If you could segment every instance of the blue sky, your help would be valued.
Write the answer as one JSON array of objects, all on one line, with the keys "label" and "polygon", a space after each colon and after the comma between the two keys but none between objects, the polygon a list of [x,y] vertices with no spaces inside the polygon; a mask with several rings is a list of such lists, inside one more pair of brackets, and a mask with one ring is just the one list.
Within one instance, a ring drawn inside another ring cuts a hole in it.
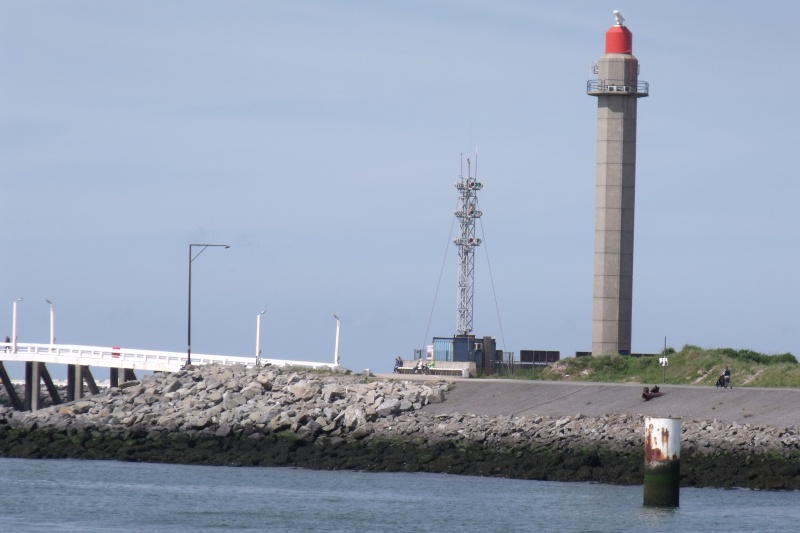
[{"label": "blue sky", "polygon": [[342,318],[341,363],[352,369],[388,370],[395,355],[409,356],[434,336],[453,335],[456,328],[457,254],[450,234],[461,158],[478,150],[484,244],[476,255],[475,334],[495,336],[501,349],[559,349],[563,356],[590,349],[595,176],[596,99],[584,93],[591,63],[600,57],[615,8],[624,13],[651,97],[639,101],[633,331],[633,351],[658,352],[664,345],[744,348],[800,355],[797,303],[800,299],[800,187],[798,183],[800,3],[697,2],[368,1],[254,1],[0,2],[0,321],[11,334],[12,299],[19,298],[19,342],[48,342],[50,298],[56,305],[56,338],[61,343],[178,351],[186,349],[188,244],[205,242],[230,244],[230,250],[208,250],[193,263],[192,352],[249,356],[255,353],[255,315],[265,308],[261,345],[265,357],[332,361],[336,313]]}]

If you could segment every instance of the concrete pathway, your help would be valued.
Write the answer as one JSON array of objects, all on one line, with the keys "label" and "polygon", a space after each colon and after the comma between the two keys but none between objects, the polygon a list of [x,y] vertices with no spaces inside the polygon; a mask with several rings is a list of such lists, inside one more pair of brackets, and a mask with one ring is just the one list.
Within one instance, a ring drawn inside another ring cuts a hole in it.
[{"label": "concrete pathway", "polygon": [[[698,386],[659,385],[664,395],[647,401],[641,398],[643,384],[529,381],[497,379],[461,379],[447,378],[456,384],[448,394],[446,402],[425,407],[424,411],[437,414],[515,415],[522,416],[546,415],[553,417],[581,414],[592,417],[614,414],[637,414],[660,417],[678,417],[690,420],[716,420],[751,425],[800,426],[800,389],[749,388],[718,389],[714,387]],[[441,377],[380,374],[381,378],[411,380],[441,380]]]}]

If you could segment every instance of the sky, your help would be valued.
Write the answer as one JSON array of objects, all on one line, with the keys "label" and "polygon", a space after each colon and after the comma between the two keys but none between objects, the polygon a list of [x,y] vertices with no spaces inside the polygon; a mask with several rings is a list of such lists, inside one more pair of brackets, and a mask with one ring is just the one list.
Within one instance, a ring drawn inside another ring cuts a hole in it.
[{"label": "sky", "polygon": [[697,2],[475,0],[333,1],[0,1],[0,326],[0,335],[11,334],[12,301],[18,298],[18,342],[49,342],[49,298],[54,304],[57,343],[175,351],[186,351],[190,243],[228,244],[230,249],[208,248],[192,262],[192,353],[255,356],[256,317],[263,309],[262,357],[333,362],[337,314],[341,319],[341,364],[353,370],[389,371],[396,354],[408,359],[434,337],[456,334],[457,255],[453,222],[462,163],[477,152],[482,244],[475,258],[474,334],[496,337],[499,349],[517,353],[523,349],[559,350],[563,358],[591,348],[597,98],[585,94],[591,66],[604,52],[605,32],[614,24],[613,9],[623,12],[650,96],[639,100],[633,307],[633,352],[654,353],[688,344],[800,355],[800,209],[799,159],[800,3],[791,0],[754,3],[734,0]]}]

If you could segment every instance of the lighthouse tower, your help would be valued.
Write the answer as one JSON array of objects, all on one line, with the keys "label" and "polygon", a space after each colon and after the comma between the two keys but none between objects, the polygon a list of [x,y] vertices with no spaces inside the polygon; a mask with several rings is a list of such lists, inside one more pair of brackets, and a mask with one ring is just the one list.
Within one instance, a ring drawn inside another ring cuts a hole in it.
[{"label": "lighthouse tower", "polygon": [[648,96],[649,85],[638,80],[639,67],[637,59],[632,55],[632,34],[625,24],[621,13],[614,11],[617,23],[606,32],[605,53],[595,65],[594,72],[598,77],[587,82],[587,94],[598,98],[595,234],[593,299],[592,355],[629,354],[631,350],[635,186],[637,98]]}]

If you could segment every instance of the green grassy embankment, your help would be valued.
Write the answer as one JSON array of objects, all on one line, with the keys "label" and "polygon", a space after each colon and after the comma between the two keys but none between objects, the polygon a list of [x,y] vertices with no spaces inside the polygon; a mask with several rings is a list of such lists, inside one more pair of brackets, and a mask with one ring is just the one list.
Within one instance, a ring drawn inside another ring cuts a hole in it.
[{"label": "green grassy embankment", "polygon": [[791,353],[768,355],[745,349],[738,350],[729,348],[705,349],[688,344],[678,352],[667,348],[669,363],[665,370],[659,363],[659,357],[597,356],[564,359],[548,367],[534,370],[515,370],[512,376],[504,375],[518,379],[552,380],[559,381],[623,382],[648,384],[664,382],[668,384],[713,386],[726,365],[731,369],[733,386],[767,387],[800,387],[800,364]]}]

